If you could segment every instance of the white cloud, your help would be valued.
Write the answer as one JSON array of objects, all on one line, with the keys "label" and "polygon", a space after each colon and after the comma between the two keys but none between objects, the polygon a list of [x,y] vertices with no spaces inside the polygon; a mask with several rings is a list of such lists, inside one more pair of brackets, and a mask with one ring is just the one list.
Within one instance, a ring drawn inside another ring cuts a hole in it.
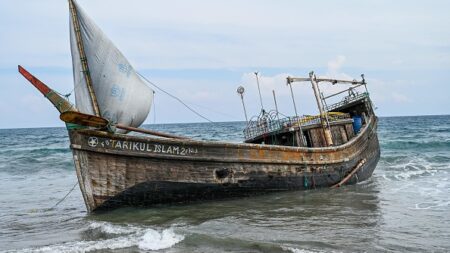
[{"label": "white cloud", "polygon": [[336,58],[329,61],[328,62],[327,67],[328,65],[328,74],[333,75],[334,75],[339,72],[341,68],[345,62],[346,61],[346,57],[342,55],[340,55],[336,57]]},{"label": "white cloud", "polygon": [[355,79],[355,78],[343,72],[342,69],[347,60],[346,56],[342,55],[339,55],[334,58],[328,61],[327,66],[327,70],[326,77],[331,78],[347,80],[351,80]]},{"label": "white cloud", "polygon": [[[400,67],[441,66],[449,63],[448,51],[444,50],[450,42],[450,18],[445,11],[450,5],[441,2],[431,5],[413,1],[407,5],[385,1],[380,1],[375,4],[353,3],[350,16],[348,5],[333,1],[315,2],[286,1],[281,3],[277,1],[181,1],[177,0],[159,1],[107,1],[107,12],[104,0],[91,1],[79,0],[81,6],[132,61],[142,68],[223,68],[257,66],[272,67],[317,67],[334,55],[341,55],[330,63],[330,70],[334,70],[344,63],[354,66],[370,68],[380,68],[399,67],[394,59],[401,59],[409,64]],[[68,19],[69,13],[66,1],[50,0],[41,0],[37,3],[26,0],[18,0],[13,2],[4,1],[0,3],[1,48],[0,67],[10,66],[18,61],[39,66],[58,66],[70,67]],[[308,10],[319,9],[326,14],[319,18],[314,11],[299,14],[299,10]]]},{"label": "white cloud", "polygon": [[395,92],[394,91],[391,95],[392,98],[395,102],[400,103],[407,103],[412,101],[406,96],[406,95]]},{"label": "white cloud", "polygon": [[[411,1],[406,4],[383,0],[369,4],[361,2],[319,1],[208,1],[194,0],[190,1],[174,0],[161,1],[77,0],[84,9],[138,69],[191,69],[216,70],[233,69],[244,73],[232,78],[190,76],[186,77],[175,74],[159,83],[187,101],[225,112],[242,115],[240,101],[235,91],[238,85],[244,85],[246,89],[246,102],[251,112],[258,113],[259,101],[254,75],[249,70],[270,69],[270,75],[261,71],[261,87],[265,106],[273,108],[272,90],[276,91],[280,109],[288,114],[293,114],[292,101],[284,78],[289,74],[295,76],[307,76],[310,70],[316,70],[316,75],[347,79],[360,78],[358,74],[366,72],[372,98],[379,106],[384,114],[403,114],[448,112],[450,106],[447,98],[450,61],[450,17],[447,13],[450,5],[449,1],[437,1],[431,4],[421,1]],[[0,71],[14,69],[19,63],[29,67],[47,67],[44,77],[48,84],[63,92],[71,90],[71,63],[68,22],[69,12],[66,0],[16,1],[0,1]],[[34,118],[21,121],[18,115],[24,111],[40,110],[40,102],[36,101],[38,108],[15,107],[14,103],[30,90],[14,71],[14,75],[0,75],[0,83],[6,87],[0,94],[2,105],[1,116],[23,124],[46,125],[53,116],[51,107],[45,118],[42,111]],[[157,96],[157,115],[161,121],[171,122],[182,121],[199,121],[195,116],[186,114],[174,117],[181,111],[173,101]],[[317,111],[310,84],[294,84],[294,93],[299,111],[310,114]],[[322,85],[324,93],[335,90],[336,86]],[[430,86],[440,91],[437,95],[430,92]],[[317,16],[317,12],[301,10],[319,10],[323,15]],[[229,120],[216,115],[214,120]]]},{"label": "white cloud", "polygon": [[[272,90],[275,90],[277,94],[284,95],[290,93],[286,87],[286,78],[291,75],[287,73],[282,73],[271,76],[264,75],[264,73],[259,72],[258,75],[261,90],[266,93],[272,94]],[[256,77],[254,72],[247,72],[242,75],[241,81],[244,86],[248,89],[252,91],[257,91],[257,84]]]},{"label": "white cloud", "polygon": [[[280,112],[286,115],[294,115],[294,109],[289,86],[285,83],[288,76],[297,76],[289,73],[282,73],[269,76],[259,72],[260,85],[264,108],[267,110],[271,110],[275,109],[272,90],[275,90],[278,107]],[[311,86],[310,82],[302,82],[298,83],[293,83],[292,86],[298,114],[317,114],[317,108],[316,103]],[[260,109],[260,104],[255,75],[253,72],[247,72],[242,75],[241,82],[246,89],[245,98],[250,110],[254,114],[258,114]],[[306,77],[308,74],[306,71],[302,77]]]}]

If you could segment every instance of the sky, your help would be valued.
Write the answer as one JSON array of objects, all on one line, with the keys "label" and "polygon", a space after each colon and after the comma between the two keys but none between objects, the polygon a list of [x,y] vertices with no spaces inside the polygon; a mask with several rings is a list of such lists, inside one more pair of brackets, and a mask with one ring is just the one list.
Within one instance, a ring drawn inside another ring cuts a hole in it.
[{"label": "sky", "polygon": [[[305,77],[312,69],[320,77],[359,79],[363,72],[378,116],[396,116],[450,114],[450,1],[384,1],[338,0],[308,1],[220,0],[162,1],[136,0],[123,1],[113,0],[77,0],[79,4],[124,54],[139,73],[185,102],[200,113],[213,121],[245,121],[240,98],[235,90],[241,85],[245,88],[244,99],[249,117],[261,111],[254,72],[259,71],[264,109],[274,109],[272,90],[275,90],[279,109],[284,115],[294,115],[294,110],[286,80],[287,76]],[[52,88],[64,94],[72,92],[73,83],[69,37],[69,11],[67,1],[59,0],[0,0],[0,128],[48,127],[63,126],[56,109],[17,72],[17,64],[22,65]],[[156,90],[154,105],[145,123],[205,122],[172,98]],[[299,114],[318,114],[310,83],[297,83],[293,88]],[[337,90],[335,86],[320,84],[325,95]]]}]

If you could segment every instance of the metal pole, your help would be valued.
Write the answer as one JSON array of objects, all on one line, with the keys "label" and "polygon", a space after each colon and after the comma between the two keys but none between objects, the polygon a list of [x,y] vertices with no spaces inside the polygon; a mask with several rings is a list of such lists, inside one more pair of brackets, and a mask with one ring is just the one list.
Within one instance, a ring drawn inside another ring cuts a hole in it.
[{"label": "metal pole", "polygon": [[327,108],[325,99],[323,98],[324,96],[323,97],[323,92],[320,91],[320,87],[318,87],[319,91],[321,95],[321,100],[323,108],[326,108],[324,109],[325,113],[325,117],[328,129],[331,131],[331,129],[328,116],[328,108]]},{"label": "metal pole", "polygon": [[299,117],[297,111],[295,100],[293,92],[292,85],[290,77],[287,77],[287,84],[289,85],[292,99],[294,107],[296,118],[297,122],[298,120],[299,131],[299,135],[297,139],[297,142],[299,146],[305,146],[306,141],[305,137],[303,133],[302,126],[301,127],[302,122],[301,122]]},{"label": "metal pole", "polygon": [[248,122],[248,119],[245,105],[243,96],[241,93],[241,98],[244,111],[246,122]]},{"label": "metal pole", "polygon": [[288,78],[288,85],[290,86],[290,90],[293,103],[296,117],[298,118],[298,115],[295,101],[292,87],[291,82],[290,83]]},{"label": "metal pole", "polygon": [[277,103],[275,92],[276,91],[272,90],[273,94],[274,101],[275,105],[276,112],[277,114],[277,118],[279,122],[279,113]]},{"label": "metal pole", "polygon": [[313,70],[309,74],[311,81],[312,86],[316,99],[317,104],[319,109],[321,121],[325,136],[326,141],[328,146],[332,146],[333,144],[331,133],[330,129],[327,127],[329,127],[324,110],[323,105],[320,98],[320,93],[316,79],[316,75],[315,77]]},{"label": "metal pole", "polygon": [[245,105],[244,100],[243,94],[245,90],[244,87],[240,86],[239,86],[237,90],[237,93],[240,95],[244,111],[245,118],[247,123],[248,123],[248,119]]},{"label": "metal pole", "polygon": [[322,91],[321,94],[321,98],[325,108],[326,108],[327,112],[328,110],[328,106],[326,102],[325,98]]},{"label": "metal pole", "polygon": [[262,99],[260,88],[258,74],[258,72],[254,72],[254,73],[256,77],[257,85],[259,93],[261,108],[263,111],[264,109]]},{"label": "metal pole", "polygon": [[361,80],[362,84],[364,84],[365,89],[367,94],[368,94],[368,90],[366,85],[365,76],[364,74],[361,74],[362,82]]}]

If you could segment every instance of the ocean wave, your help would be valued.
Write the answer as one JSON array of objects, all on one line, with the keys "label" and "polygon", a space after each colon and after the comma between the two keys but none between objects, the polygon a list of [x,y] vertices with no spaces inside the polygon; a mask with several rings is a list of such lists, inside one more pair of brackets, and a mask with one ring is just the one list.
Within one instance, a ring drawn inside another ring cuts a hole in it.
[{"label": "ocean wave", "polygon": [[10,251],[8,252],[33,253],[62,252],[69,253],[88,252],[96,250],[115,249],[120,249],[127,248],[135,246],[137,242],[136,238],[128,237],[120,237],[116,238],[98,241],[85,241],[69,242],[61,244],[52,245],[36,248],[23,249],[18,251]]},{"label": "ocean wave", "polygon": [[19,149],[14,148],[8,149],[3,149],[0,153],[1,156],[8,156],[6,157],[14,156],[18,157],[27,156],[42,157],[46,157],[57,154],[67,154],[71,153],[71,152],[70,148],[60,147],[51,148],[47,147],[42,147],[38,146],[40,147],[27,148]]},{"label": "ocean wave", "polygon": [[168,229],[164,230],[160,233],[154,230],[150,229],[145,232],[146,233],[142,236],[142,240],[140,240],[138,245],[140,249],[145,250],[158,250],[172,247],[174,245],[180,242],[185,238],[183,237],[185,236],[174,233],[172,229]]},{"label": "ocean wave", "polygon": [[15,251],[7,251],[10,252],[30,253],[63,252],[70,253],[87,252],[99,250],[109,250],[132,248],[136,248],[147,251],[166,249],[170,248],[184,240],[184,235],[178,234],[174,232],[173,228],[168,228],[161,230],[156,230],[152,228],[139,227],[130,225],[117,225],[106,222],[92,222],[88,227],[86,232],[92,232],[99,231],[114,238],[95,240],[86,240],[63,243],[32,248],[23,249]]},{"label": "ocean wave", "polygon": [[441,150],[446,148],[450,149],[450,140],[448,139],[431,139],[423,140],[425,139],[409,140],[394,140],[390,139],[392,140],[382,140],[381,139],[380,144],[383,149],[394,150],[415,150],[419,149],[434,150]]},{"label": "ocean wave", "polygon": [[403,169],[394,175],[395,178],[399,180],[407,180],[421,177],[426,176],[431,176],[433,175],[438,171],[434,169],[429,165],[415,164],[411,163],[404,166],[401,166]]},{"label": "ocean wave", "polygon": [[291,252],[294,253],[324,253],[328,251],[319,250],[321,251],[319,251],[310,250],[295,248],[293,247],[281,246],[282,250],[285,251]]},{"label": "ocean wave", "polygon": [[450,201],[437,201],[435,202],[429,202],[417,203],[413,209],[422,210],[432,209],[443,208],[450,206]]},{"label": "ocean wave", "polygon": [[380,167],[382,167],[383,175],[384,178],[401,181],[419,178],[428,176],[432,176],[441,170],[444,171],[448,168],[448,165],[443,164],[439,163],[433,163],[429,161],[426,157],[412,156],[414,157],[400,157],[397,159],[393,157],[383,159],[380,163]]},{"label": "ocean wave", "polygon": [[88,229],[93,231],[98,230],[103,233],[108,234],[116,235],[125,234],[129,234],[139,232],[143,229],[131,225],[123,226],[116,225],[106,222],[94,222],[89,225]]}]

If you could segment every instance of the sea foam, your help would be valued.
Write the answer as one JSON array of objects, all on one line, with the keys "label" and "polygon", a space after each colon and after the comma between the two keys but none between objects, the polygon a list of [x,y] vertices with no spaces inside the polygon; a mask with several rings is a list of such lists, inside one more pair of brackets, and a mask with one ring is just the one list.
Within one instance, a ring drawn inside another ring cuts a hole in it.
[{"label": "sea foam", "polygon": [[324,253],[327,251],[321,251],[323,250],[317,251],[310,250],[304,249],[295,248],[293,247],[281,246],[281,248],[285,251],[291,252],[294,253]]},{"label": "sea foam", "polygon": [[161,231],[150,228],[140,227],[128,225],[126,226],[116,225],[106,222],[94,222],[89,225],[88,230],[99,230],[103,233],[117,236],[113,238],[91,241],[86,240],[62,243],[40,247],[23,249],[9,252],[21,252],[25,253],[38,252],[42,253],[51,252],[64,252],[68,253],[83,252],[88,252],[97,250],[114,249],[120,249],[136,247],[142,250],[148,251],[166,249],[171,247],[180,242],[184,239],[184,236],[174,232],[172,228],[163,229]]},{"label": "sea foam", "polygon": [[115,225],[107,222],[94,222],[89,225],[89,229],[94,230],[99,230],[104,233],[109,234],[113,234],[117,235],[122,234],[127,234],[139,232],[143,229],[138,227],[128,225],[126,226]]},{"label": "sea foam", "polygon": [[158,250],[162,249],[169,248],[178,243],[184,239],[184,237],[185,236],[174,233],[172,229],[166,229],[164,230],[160,233],[157,231],[149,228],[143,236],[138,245],[140,249],[147,250]]}]

